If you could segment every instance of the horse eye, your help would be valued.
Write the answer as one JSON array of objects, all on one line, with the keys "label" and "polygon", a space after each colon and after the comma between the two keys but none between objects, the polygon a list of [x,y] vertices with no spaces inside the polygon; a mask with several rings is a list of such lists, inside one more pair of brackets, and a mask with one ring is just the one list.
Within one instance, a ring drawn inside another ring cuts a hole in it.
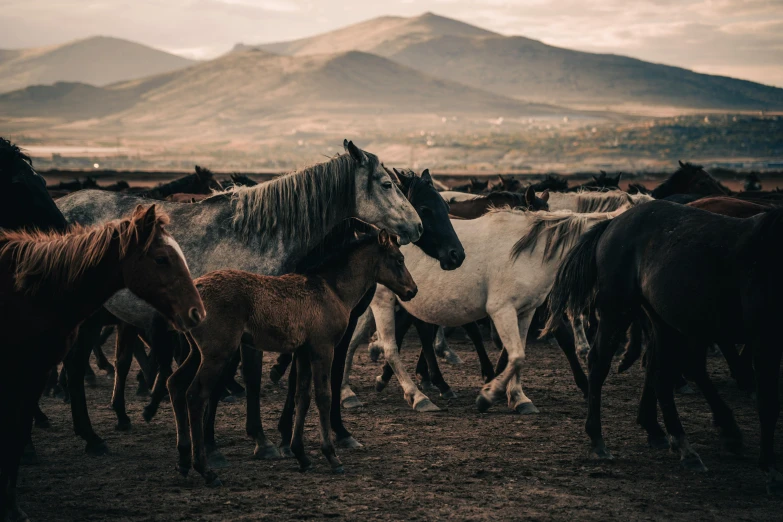
[{"label": "horse eye", "polygon": [[404,258],[401,258],[397,259],[397,264],[400,266],[404,266]]},{"label": "horse eye", "polygon": [[392,183],[387,181],[382,184],[382,187],[386,190],[388,190],[392,188]]},{"label": "horse eye", "polygon": [[158,256],[160,257],[156,257],[155,260],[156,264],[161,265],[165,265],[169,264],[169,260],[168,257],[162,256]]},{"label": "horse eye", "polygon": [[432,211],[433,210],[428,207],[421,207],[420,210],[420,214],[432,215]]}]

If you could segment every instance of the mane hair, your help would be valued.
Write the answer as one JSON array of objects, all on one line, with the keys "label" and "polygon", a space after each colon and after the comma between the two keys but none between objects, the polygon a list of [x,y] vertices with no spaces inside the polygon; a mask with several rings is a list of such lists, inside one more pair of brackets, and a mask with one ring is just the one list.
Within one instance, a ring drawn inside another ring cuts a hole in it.
[{"label": "mane hair", "polygon": [[296,265],[294,272],[301,274],[312,274],[318,272],[324,267],[344,258],[348,253],[372,240],[377,240],[379,229],[354,218],[349,218],[334,228],[319,245],[312,250],[301,260]]},{"label": "mane hair", "polygon": [[557,211],[555,212],[530,212],[526,214],[533,217],[529,231],[516,242],[511,251],[511,257],[515,262],[521,254],[528,250],[533,251],[541,240],[545,241],[542,263],[550,261],[557,256],[569,251],[587,230],[589,225],[594,223],[596,216],[592,214],[573,213],[569,211]]},{"label": "mane hair", "polygon": [[0,137],[0,176],[6,176],[10,177],[15,171],[15,169],[11,168],[14,162],[21,160],[25,162],[32,168],[32,159],[17,146],[5,138]]},{"label": "mane hair", "polygon": [[[124,259],[130,250],[131,246],[138,243],[139,233],[138,227],[131,217],[120,220],[115,220],[95,227],[72,226],[67,233],[53,231],[47,232],[36,230],[0,230],[0,260],[10,258],[13,266],[16,290],[35,294],[46,284],[53,285],[62,290],[69,288],[84,275],[87,270],[96,266],[104,259],[114,239],[118,239],[120,260]],[[159,233],[169,220],[166,214],[158,212],[155,230],[141,247],[141,252],[146,254]]]},{"label": "mane hair", "polygon": [[[233,228],[245,241],[256,234],[267,238],[277,232],[290,237],[297,237],[306,243],[314,238],[326,236],[337,218],[355,206],[356,190],[355,172],[357,165],[348,153],[336,157],[327,162],[308,167],[302,170],[281,176],[273,180],[250,187],[235,186],[214,196],[229,195],[234,205]],[[372,161],[378,161],[373,155],[366,153]]]},{"label": "mane hair", "polygon": [[577,212],[582,213],[607,212],[611,212],[626,204],[632,205],[636,204],[629,194],[619,191],[613,192],[582,192],[577,197]]}]

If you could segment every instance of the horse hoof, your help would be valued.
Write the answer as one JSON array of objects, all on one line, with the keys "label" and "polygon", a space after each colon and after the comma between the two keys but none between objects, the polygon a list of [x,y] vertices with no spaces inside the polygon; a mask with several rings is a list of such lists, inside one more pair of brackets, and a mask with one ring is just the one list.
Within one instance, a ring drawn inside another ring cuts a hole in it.
[{"label": "horse hoof", "polygon": [[648,435],[648,446],[653,449],[670,449],[669,439],[665,436],[656,436]]},{"label": "horse hoof", "polygon": [[281,453],[276,446],[270,444],[262,447],[257,445],[253,453],[253,457],[258,460],[271,460],[283,458],[282,457]]},{"label": "horse hoof", "polygon": [[90,388],[96,388],[97,384],[96,379],[94,375],[90,375],[85,377],[85,384]]},{"label": "horse hoof", "polygon": [[279,451],[282,458],[292,458],[295,456],[294,455],[289,445],[282,445],[279,447]]},{"label": "horse hoof", "polygon": [[115,427],[115,431],[127,432],[131,430],[131,422],[132,421],[129,420],[125,421],[119,421]]},{"label": "horse hoof", "polygon": [[492,405],[492,401],[487,398],[482,394],[479,394],[476,399],[476,405],[477,409],[480,413],[484,413],[489,410]]},{"label": "horse hoof", "polygon": [[186,478],[188,476],[190,467],[178,465],[176,467],[177,472],[181,475],[181,476]]},{"label": "horse hoof", "polygon": [[415,411],[422,413],[438,412],[442,410],[427,398],[424,398],[415,404],[413,407]]},{"label": "horse hoof", "polygon": [[446,351],[444,355],[445,355],[445,359],[448,364],[453,365],[462,365],[463,363],[462,359],[454,352],[450,351]]},{"label": "horse hoof", "polygon": [[695,395],[696,393],[691,387],[690,385],[686,383],[682,386],[678,388],[674,389],[676,393],[682,395]]},{"label": "horse hoof", "polygon": [[346,398],[341,402],[342,409],[357,409],[363,407],[363,403],[354,395]]},{"label": "horse hoof", "polygon": [[344,474],[345,472],[344,467],[341,465],[333,468],[332,469],[332,473],[335,474]]},{"label": "horse hoof", "polygon": [[227,404],[232,404],[236,402],[237,402],[237,400],[234,396],[229,394],[222,397],[221,397],[220,401]]},{"label": "horse hoof", "polygon": [[335,442],[336,446],[345,449],[358,449],[363,448],[363,445],[359,442],[353,437],[349,435],[349,436],[341,439],[337,439]]},{"label": "horse hoof", "polygon": [[375,345],[371,345],[368,349],[368,351],[369,357],[372,362],[378,362],[383,351],[381,348]]},{"label": "horse hoof", "polygon": [[215,488],[223,486],[222,482],[216,474],[210,472],[205,478],[205,485],[209,488]]},{"label": "horse hoof", "polygon": [[440,394],[440,398],[448,400],[457,399],[458,395],[451,389],[450,389],[445,392]]},{"label": "horse hoof", "polygon": [[614,460],[614,456],[611,453],[607,448],[602,446],[602,447],[593,448],[591,451],[591,458],[599,460]]},{"label": "horse hoof", "polygon": [[381,376],[377,376],[375,380],[376,383],[375,388],[376,392],[380,392],[384,390],[388,383],[383,380]]},{"label": "horse hoof", "polygon": [[708,470],[698,455],[691,455],[687,457],[680,460],[680,464],[684,469],[695,472],[707,472]]},{"label": "horse hoof", "polygon": [[207,461],[210,468],[217,469],[224,469],[230,467],[230,465],[228,461],[222,453],[216,450],[207,455]]},{"label": "horse hoof", "polygon": [[437,389],[430,380],[422,380],[420,384],[421,389],[424,391],[437,391]]},{"label": "horse hoof", "polygon": [[539,413],[539,409],[531,402],[523,403],[518,405],[514,408],[516,412],[522,415],[532,414]]},{"label": "horse hoof", "polygon": [[101,456],[109,454],[109,449],[107,445],[103,440],[96,441],[98,442],[87,443],[85,450],[86,453],[91,456]]}]

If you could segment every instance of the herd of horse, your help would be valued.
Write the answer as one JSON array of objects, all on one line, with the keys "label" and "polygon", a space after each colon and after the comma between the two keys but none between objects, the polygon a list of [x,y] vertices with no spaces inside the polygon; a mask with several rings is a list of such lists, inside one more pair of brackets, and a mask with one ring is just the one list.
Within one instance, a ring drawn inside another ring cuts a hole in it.
[{"label": "herd of horse", "polygon": [[[0,138],[0,318],[4,331],[0,363],[0,510],[4,522],[27,520],[15,493],[21,459],[36,457],[31,442],[32,426],[48,422],[37,401],[56,381],[59,362],[77,434],[85,439],[90,455],[109,451],[90,423],[84,388],[90,353],[99,354],[107,325],[117,325],[115,364],[102,363],[114,372],[113,406],[121,430],[131,427],[123,394],[133,357],[141,364],[140,381],[152,389],[143,417],[150,421],[168,392],[175,416],[179,473],[198,472],[209,487],[222,484],[215,470],[227,464],[215,441],[215,413],[225,393],[240,389],[247,397],[246,431],[255,443],[255,458],[296,457],[302,472],[312,466],[301,439],[313,387],[319,419],[322,452],[335,474],[344,471],[335,449],[362,446],[344,425],[340,411],[362,405],[350,385],[353,355],[375,335],[370,357],[385,356],[384,372],[375,379],[378,392],[396,375],[408,405],[421,413],[440,409],[424,392],[433,390],[444,400],[455,396],[439,367],[438,356],[459,359],[447,346],[446,331],[461,326],[475,344],[485,382],[475,402],[482,413],[504,400],[515,413],[531,414],[539,411],[522,387],[527,338],[551,333],[563,350],[588,407],[586,428],[594,458],[612,459],[601,432],[601,389],[615,354],[623,353],[622,369],[642,358],[646,371],[637,421],[646,430],[651,447],[678,450],[684,468],[699,471],[707,469],[688,441],[673,401],[683,377],[701,389],[728,450],[742,451],[741,431],[706,371],[707,350],[717,343],[740,386],[755,386],[762,431],[759,465],[766,474],[769,493],[783,491],[783,476],[777,469],[772,438],[779,413],[778,382],[781,352],[774,325],[781,311],[783,244],[783,194],[758,189],[733,194],[700,166],[684,163],[652,192],[638,184],[621,191],[618,176],[601,175],[574,189],[555,177],[530,186],[503,176],[494,190],[478,181],[447,191],[426,171],[387,169],[376,156],[345,140],[345,154],[260,184],[239,175],[219,184],[207,169],[142,192],[121,184],[110,187],[59,186],[50,190],[21,149]],[[276,382],[288,372],[287,398],[277,427],[282,441],[276,445],[264,434],[260,413],[263,351],[280,354],[269,375]],[[415,325],[421,342],[415,382],[398,357],[403,337]],[[488,323],[501,354],[494,366],[483,345],[480,323]],[[240,362],[246,390],[233,381]],[[662,412],[666,431],[657,423],[657,405]]]}]

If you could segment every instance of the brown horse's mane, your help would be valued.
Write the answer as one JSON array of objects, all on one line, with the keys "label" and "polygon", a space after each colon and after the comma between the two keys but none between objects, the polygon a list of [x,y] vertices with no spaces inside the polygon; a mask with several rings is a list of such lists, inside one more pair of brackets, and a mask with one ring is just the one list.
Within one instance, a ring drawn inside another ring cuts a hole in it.
[{"label": "brown horse's mane", "polygon": [[[132,247],[139,239],[139,217],[143,216],[146,209],[139,207],[130,218],[111,221],[102,225],[90,227],[74,225],[65,234],[56,231],[46,232],[38,230],[0,230],[0,261],[10,259],[14,269],[15,289],[32,294],[37,293],[44,284],[53,284],[63,289],[70,287],[82,277],[87,270],[98,265],[105,258],[114,238],[118,238],[120,259],[124,258]],[[157,213],[154,231],[141,246],[141,252],[146,253],[169,220],[165,213]]]}]

